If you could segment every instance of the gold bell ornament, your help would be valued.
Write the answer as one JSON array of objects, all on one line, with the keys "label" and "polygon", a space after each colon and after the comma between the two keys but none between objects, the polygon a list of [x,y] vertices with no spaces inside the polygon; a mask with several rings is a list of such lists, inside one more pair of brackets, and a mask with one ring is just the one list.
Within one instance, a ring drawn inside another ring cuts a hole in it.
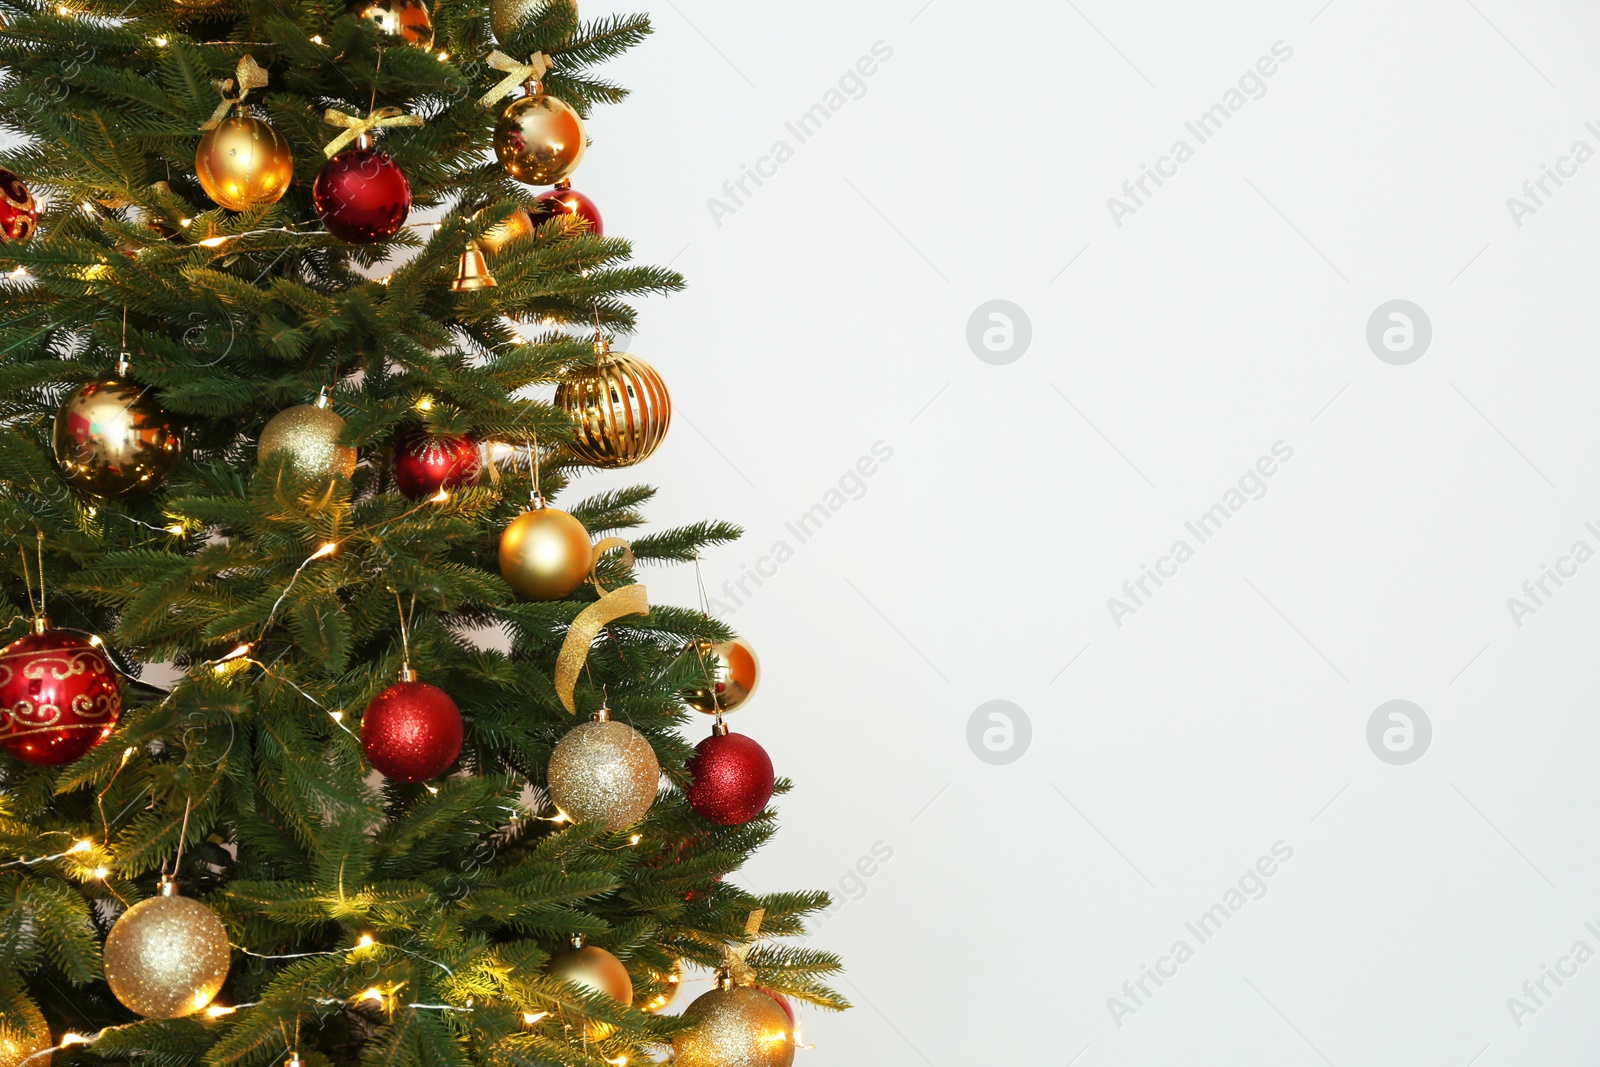
[{"label": "gold bell ornament", "polygon": [[[268,73],[248,55],[240,59],[236,78],[215,82],[222,99],[211,119],[199,128],[205,132],[198,145],[195,164],[197,178],[208,197],[227,210],[241,211],[278,202],[288,190],[293,174],[293,157],[288,141],[267,122],[251,115],[244,102],[251,91],[268,85]],[[237,96],[230,95],[237,81]]]},{"label": "gold bell ornament", "polygon": [[477,240],[469,240],[460,257],[457,277],[450,283],[453,292],[474,291],[496,287],[498,283],[489,268],[482,248]]},{"label": "gold bell ornament", "polygon": [[57,412],[52,435],[53,452],[66,481],[76,488],[107,499],[152,491],[164,481],[182,453],[182,442],[171,418],[157,403],[150,389],[130,381],[131,363],[126,350],[119,357],[113,377],[87,382],[72,393]]},{"label": "gold bell ornament", "polygon": [[229,971],[231,950],[226,927],[206,904],[177,895],[175,878],[168,876],[162,878],[160,895],[134,905],[117,920],[105,942],[103,956],[105,977],[114,995],[127,1008],[149,1019],[173,1019],[191,1015],[207,1007],[223,986]]},{"label": "gold bell ornament", "polygon": [[324,386],[315,402],[287,408],[272,418],[262,430],[258,445],[258,461],[265,461],[268,456],[278,452],[287,453],[290,467],[299,474],[310,477],[341,475],[347,478],[354,473],[358,458],[356,449],[338,443],[346,421],[332,410],[332,390]]},{"label": "gold bell ornament", "polygon": [[618,468],[633,465],[649,457],[660,445],[670,425],[671,401],[664,381],[649,363],[627,353],[611,353],[608,342],[603,337],[596,341],[597,362],[592,366],[576,369],[564,378],[556,390],[553,405],[566,412],[575,424],[575,434],[569,450],[583,463],[600,468]]}]

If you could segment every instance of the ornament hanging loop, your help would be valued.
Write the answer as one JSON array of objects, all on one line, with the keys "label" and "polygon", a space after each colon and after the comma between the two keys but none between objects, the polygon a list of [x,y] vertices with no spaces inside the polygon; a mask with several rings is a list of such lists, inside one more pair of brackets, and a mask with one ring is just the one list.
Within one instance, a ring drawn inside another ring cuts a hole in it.
[{"label": "ornament hanging loop", "polygon": [[415,682],[418,678],[417,672],[413,670],[410,661],[408,632],[409,626],[405,609],[399,591],[391,586],[390,590],[396,596],[397,606],[400,622],[400,632],[402,640],[403,654],[402,668],[399,676],[401,682]]}]

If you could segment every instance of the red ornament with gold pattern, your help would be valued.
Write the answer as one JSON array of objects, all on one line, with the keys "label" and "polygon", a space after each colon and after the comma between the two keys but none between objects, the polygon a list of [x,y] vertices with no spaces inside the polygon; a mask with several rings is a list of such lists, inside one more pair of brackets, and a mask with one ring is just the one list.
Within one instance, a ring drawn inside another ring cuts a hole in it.
[{"label": "red ornament with gold pattern", "polygon": [[27,240],[34,232],[37,224],[38,208],[36,200],[16,174],[0,167],[0,238],[8,242],[19,242]]},{"label": "red ornament with gold pattern", "polygon": [[32,632],[0,649],[0,748],[29,764],[53,766],[74,762],[110,734],[121,712],[121,698],[115,675],[108,659],[95,643],[75,633],[53,629],[41,615],[32,621]]}]

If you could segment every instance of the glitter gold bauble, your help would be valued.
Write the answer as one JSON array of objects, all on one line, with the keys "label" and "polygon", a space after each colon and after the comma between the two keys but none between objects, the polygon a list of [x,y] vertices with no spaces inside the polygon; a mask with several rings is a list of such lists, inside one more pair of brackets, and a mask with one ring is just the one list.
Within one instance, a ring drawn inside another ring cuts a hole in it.
[{"label": "glitter gold bauble", "polygon": [[288,190],[293,174],[293,159],[289,144],[271,125],[241,109],[201,137],[195,159],[196,175],[206,195],[223,208],[235,211],[276,203]]},{"label": "glitter gold bauble", "polygon": [[612,832],[634,824],[644,817],[656,797],[660,776],[658,760],[647,739],[628,725],[602,717],[571,729],[555,747],[548,767],[549,794],[559,809],[575,822],[599,822]]},{"label": "glitter gold bauble", "polygon": [[627,353],[602,352],[597,364],[575,370],[564,379],[555,392],[554,405],[567,413],[575,423],[575,436],[569,448],[581,462],[600,468],[628,467],[645,459],[659,447],[670,425],[671,403],[664,381],[648,363]]},{"label": "glitter gold bauble", "polygon": [[532,600],[554,600],[566,598],[581,585],[591,571],[593,552],[589,534],[578,519],[559,509],[540,505],[520,515],[509,524],[499,540],[499,565],[505,580],[520,597]]},{"label": "glitter gold bauble", "polygon": [[494,131],[494,146],[498,159],[512,177],[529,185],[550,185],[562,180],[575,170],[584,153],[586,137],[581,118],[573,108],[559,99],[540,92],[514,101],[505,109]]},{"label": "glitter gold bauble", "polygon": [[112,992],[125,1007],[149,1019],[171,1019],[191,1015],[207,1007],[229,975],[230,951],[227,930],[213,911],[201,902],[175,895],[169,885],[163,887],[163,895],[136,904],[121,916],[111,930],[104,947],[104,972]]},{"label": "glitter gold bauble", "polygon": [[149,491],[160,485],[182,454],[181,439],[170,417],[158,404],[151,389],[117,377],[86,383],[68,397],[55,418],[52,441],[54,454],[68,484],[101,497],[121,497]]},{"label": "glitter gold bauble", "polygon": [[759,680],[759,665],[753,649],[741,637],[724,642],[701,641],[692,643],[687,653],[703,664],[710,677],[683,691],[683,700],[697,711],[712,715],[727,714],[737,710],[753,695]]},{"label": "glitter gold bauble", "polygon": [[497,41],[504,42],[513,35],[522,19],[543,4],[553,7],[564,7],[570,10],[570,17],[575,21],[577,17],[577,4],[571,0],[490,0],[490,14],[492,27]]},{"label": "glitter gold bauble", "polygon": [[294,472],[309,477],[325,477],[337,474],[349,478],[357,465],[357,449],[338,444],[346,422],[331,409],[331,401],[325,391],[315,403],[295,406],[284,410],[272,418],[262,430],[258,445],[258,459],[263,462],[270,455],[280,451],[286,453]]},{"label": "glitter gold bauble", "polygon": [[711,990],[694,1001],[684,1013],[684,1019],[695,1024],[693,1028],[674,1038],[675,1067],[792,1067],[796,1046],[789,1018],[773,999],[754,988],[734,986]]},{"label": "glitter gold bauble", "polygon": [[427,6],[420,0],[365,0],[354,7],[358,17],[372,22],[377,25],[382,33],[402,38],[407,44],[425,51],[431,51],[434,43],[434,26]]},{"label": "glitter gold bauble", "polygon": [[53,1057],[45,1053],[53,1047],[50,1032],[41,1014],[24,999],[20,1016],[9,1012],[0,1013],[0,1067],[19,1067],[27,1060],[27,1067],[49,1067]]}]

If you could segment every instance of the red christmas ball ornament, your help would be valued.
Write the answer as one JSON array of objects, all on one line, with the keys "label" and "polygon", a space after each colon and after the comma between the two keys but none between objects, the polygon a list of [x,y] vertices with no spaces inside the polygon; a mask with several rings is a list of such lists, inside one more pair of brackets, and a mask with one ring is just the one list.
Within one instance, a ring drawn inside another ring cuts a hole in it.
[{"label": "red christmas ball ornament", "polygon": [[400,435],[396,442],[394,456],[394,473],[397,486],[407,498],[418,500],[437,494],[440,490],[475,484],[480,470],[479,444],[469,435],[431,435],[419,429]]},{"label": "red christmas ball ornament", "polygon": [[539,195],[530,213],[536,225],[556,216],[571,216],[582,220],[587,223],[588,232],[596,236],[603,236],[603,222],[597,206],[590,197],[563,183],[555,188]]},{"label": "red christmas ball ornament", "polygon": [[11,171],[0,167],[0,235],[5,241],[18,242],[27,240],[36,229],[38,210],[37,202],[22,181]]},{"label": "red christmas ball ornament", "polygon": [[407,218],[412,200],[409,182],[397,164],[385,153],[365,146],[344,150],[327,162],[316,179],[312,190],[315,207],[326,229],[340,239],[351,243],[371,244],[391,236],[398,231]]},{"label": "red christmas ball ornament", "polygon": [[456,761],[462,747],[464,731],[460,712],[451,697],[436,686],[418,681],[415,672],[407,668],[401,672],[400,681],[384,690],[368,705],[361,724],[361,739],[364,752],[371,766],[389,779],[405,782],[421,782],[437,777]]},{"label": "red christmas ball ornament", "polygon": [[772,762],[763,748],[748,736],[731,733],[725,723],[717,723],[712,735],[696,746],[696,754],[687,765],[694,780],[688,794],[689,805],[700,815],[717,823],[730,826],[746,823],[761,813],[772,796],[775,778]]},{"label": "red christmas ball ornament", "polygon": [[30,764],[52,766],[72,763],[111,733],[121,711],[120,694],[113,669],[103,652],[83,636],[50,628],[47,619],[35,618],[32,632],[0,649],[0,748]]}]

